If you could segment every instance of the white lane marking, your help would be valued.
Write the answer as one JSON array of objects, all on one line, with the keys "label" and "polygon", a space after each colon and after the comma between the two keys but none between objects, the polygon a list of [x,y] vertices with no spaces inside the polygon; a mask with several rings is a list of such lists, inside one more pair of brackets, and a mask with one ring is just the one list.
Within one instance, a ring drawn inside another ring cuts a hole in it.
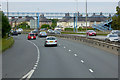
[{"label": "white lane marking", "polygon": [[60,47],[60,44],[59,45]]},{"label": "white lane marking", "polygon": [[37,67],[37,65],[33,65],[36,67]]},{"label": "white lane marking", "polygon": [[93,70],[91,69],[88,70],[93,73]]},{"label": "white lane marking", "polygon": [[37,62],[36,65],[38,64]]},{"label": "white lane marking", "polygon": [[34,72],[36,70],[31,70],[31,73],[28,75],[27,80],[29,80]]},{"label": "white lane marking", "polygon": [[83,62],[85,61],[81,60],[82,63],[85,63]]},{"label": "white lane marking", "polygon": [[77,56],[77,54],[74,54],[74,56]]},{"label": "white lane marking", "polygon": [[66,48],[65,46],[64,48]]},{"label": "white lane marking", "polygon": [[71,51],[70,49],[69,52]]},{"label": "white lane marking", "polygon": [[22,77],[23,78],[19,80],[22,80],[32,73],[32,69],[31,71],[27,73],[27,74]]},{"label": "white lane marking", "polygon": [[39,48],[36,46],[37,45],[32,42],[28,40],[27,41],[33,44],[37,49],[38,55],[36,63],[36,66],[35,64],[32,70],[29,71],[31,72],[29,72],[25,75],[21,78],[23,79],[19,79],[22,80],[26,78],[28,79],[26,80],[29,80],[33,74],[38,65],[38,64],[40,57],[40,53]]}]

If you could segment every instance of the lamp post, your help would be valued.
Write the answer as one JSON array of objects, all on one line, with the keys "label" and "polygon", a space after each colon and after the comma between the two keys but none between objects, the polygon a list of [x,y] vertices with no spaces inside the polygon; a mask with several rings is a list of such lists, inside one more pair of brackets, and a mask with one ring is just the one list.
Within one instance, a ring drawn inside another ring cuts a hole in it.
[{"label": "lamp post", "polygon": [[8,4],[9,6],[8,1],[9,0],[7,0],[7,18],[9,14],[8,11],[9,13],[9,9],[8,8],[9,8]]},{"label": "lamp post", "polygon": [[77,28],[78,16],[78,0],[74,0],[76,1],[76,15],[75,13],[76,19],[76,31],[77,33]]},{"label": "lamp post", "polygon": [[[88,17],[87,12],[87,0],[86,1],[86,33],[87,31],[87,15]],[[86,36],[87,38],[87,33]]]}]

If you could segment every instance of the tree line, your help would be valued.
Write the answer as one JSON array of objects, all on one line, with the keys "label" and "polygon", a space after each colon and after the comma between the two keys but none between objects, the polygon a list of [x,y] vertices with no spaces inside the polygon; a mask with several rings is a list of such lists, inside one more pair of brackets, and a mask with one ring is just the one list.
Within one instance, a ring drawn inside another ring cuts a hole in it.
[{"label": "tree line", "polygon": [[112,20],[112,26],[111,24],[112,29],[116,30],[120,30],[120,7],[118,5],[116,8],[117,13],[112,17],[113,22]]}]

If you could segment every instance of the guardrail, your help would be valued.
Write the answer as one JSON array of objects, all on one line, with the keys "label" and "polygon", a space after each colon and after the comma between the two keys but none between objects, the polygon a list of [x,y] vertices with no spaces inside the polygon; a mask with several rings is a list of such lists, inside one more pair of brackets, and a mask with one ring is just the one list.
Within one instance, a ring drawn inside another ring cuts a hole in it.
[{"label": "guardrail", "polygon": [[120,45],[113,44],[106,42],[103,40],[96,39],[94,38],[95,39],[81,36],[65,35],[59,35],[49,34],[47,35],[54,36],[67,39],[75,40],[83,43],[83,44],[87,44],[87,45],[99,48],[112,53],[118,55],[120,55]]}]

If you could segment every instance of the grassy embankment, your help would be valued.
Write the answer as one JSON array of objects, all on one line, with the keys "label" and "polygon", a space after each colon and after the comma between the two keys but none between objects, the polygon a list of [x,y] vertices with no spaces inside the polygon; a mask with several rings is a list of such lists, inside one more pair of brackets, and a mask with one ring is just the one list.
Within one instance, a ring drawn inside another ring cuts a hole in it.
[{"label": "grassy embankment", "polygon": [[11,47],[14,43],[14,41],[13,37],[8,37],[10,38],[3,38],[0,40],[0,44],[2,44],[2,46],[0,47],[2,47],[1,50],[2,48],[2,52],[6,50]]}]

